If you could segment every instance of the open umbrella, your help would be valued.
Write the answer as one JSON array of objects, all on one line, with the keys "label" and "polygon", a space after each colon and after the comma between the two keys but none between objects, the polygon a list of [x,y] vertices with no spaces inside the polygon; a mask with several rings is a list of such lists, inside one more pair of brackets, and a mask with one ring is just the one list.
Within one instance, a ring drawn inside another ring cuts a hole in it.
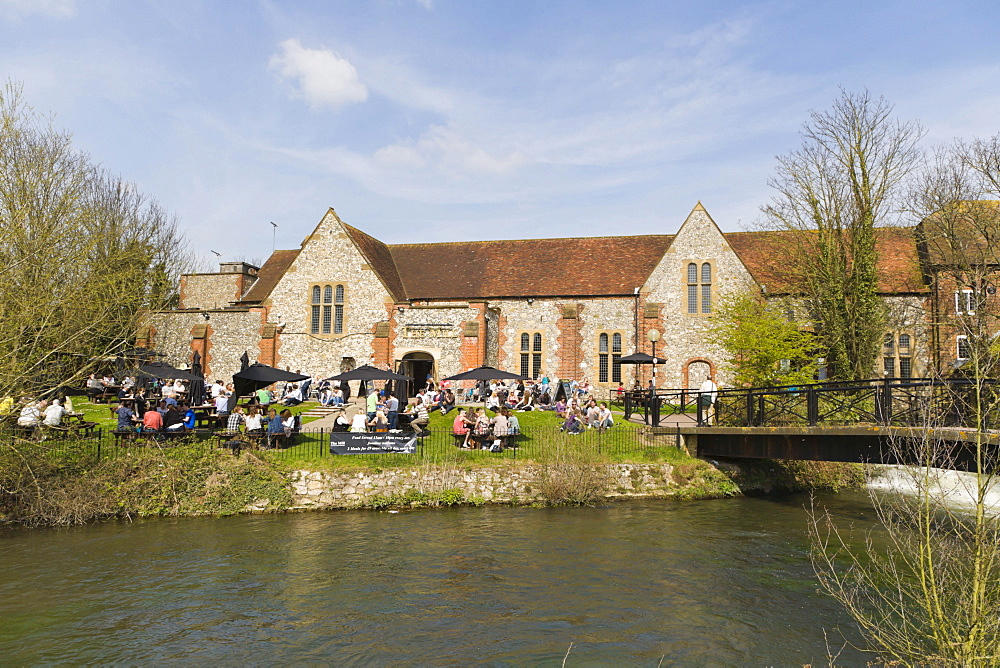
[{"label": "open umbrella", "polygon": [[509,379],[522,380],[528,380],[523,376],[517,374],[500,370],[489,366],[482,366],[477,368],[448,377],[444,379],[449,381],[470,380],[505,380]]},{"label": "open umbrella", "polygon": [[403,375],[387,370],[377,368],[366,364],[349,371],[328,378],[325,380],[349,381],[354,380],[358,380],[364,383],[375,380],[395,381],[411,381],[411,377]]},{"label": "open umbrella", "polygon": [[653,358],[652,356],[643,352],[637,352],[630,355],[625,356],[619,359],[619,364],[662,364],[666,363],[666,359],[659,357]]},{"label": "open umbrella", "polygon": [[280,381],[301,381],[310,377],[283,370],[258,363],[249,366],[232,376],[234,383],[234,393],[229,399],[228,408],[231,413],[238,401],[239,397],[248,395],[259,389]]},{"label": "open umbrella", "polygon": [[331,377],[324,380],[337,380],[341,381],[360,380],[412,380],[411,377],[375,367],[366,364],[349,371]]},{"label": "open umbrella", "polygon": [[[515,380],[528,380],[524,376],[504,371],[486,365],[448,377],[442,380],[452,381],[471,380],[481,381],[514,379]],[[487,399],[485,391],[479,390],[485,405]]]},{"label": "open umbrella", "polygon": [[139,370],[154,377],[164,379],[180,379],[189,381],[202,380],[204,379],[189,372],[178,369],[164,362],[150,362],[139,367]]}]

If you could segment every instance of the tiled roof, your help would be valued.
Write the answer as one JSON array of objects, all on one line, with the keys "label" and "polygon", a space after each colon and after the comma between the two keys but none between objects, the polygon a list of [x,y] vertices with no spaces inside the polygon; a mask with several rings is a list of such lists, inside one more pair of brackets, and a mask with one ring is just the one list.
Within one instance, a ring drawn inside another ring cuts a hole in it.
[{"label": "tiled roof", "polygon": [[948,207],[929,216],[917,227],[918,236],[929,263],[934,266],[961,269],[974,266],[1000,264],[1000,202],[993,200],[958,201]]},{"label": "tiled roof", "polygon": [[406,294],[392,254],[386,244],[351,226],[342,223],[343,227],[365,257],[368,263],[380,278],[395,301],[402,301],[406,299]]},{"label": "tiled roof", "polygon": [[491,241],[393,245],[389,247],[408,299],[466,299],[512,297],[615,295],[633,294],[634,289],[643,285],[671,243],[673,235],[635,236]]},{"label": "tiled roof", "polygon": [[239,303],[260,302],[267,298],[272,290],[291,264],[299,254],[300,250],[275,250],[257,273],[257,280],[242,298]]},{"label": "tiled roof", "polygon": [[[792,236],[799,233],[791,231],[756,231],[729,233],[724,235],[757,281],[766,286],[768,292],[781,294],[794,291],[794,264],[787,260],[789,250],[794,242]],[[879,257],[879,292],[886,294],[897,293],[924,293],[928,288],[923,284],[914,228],[878,228],[876,246]]]}]

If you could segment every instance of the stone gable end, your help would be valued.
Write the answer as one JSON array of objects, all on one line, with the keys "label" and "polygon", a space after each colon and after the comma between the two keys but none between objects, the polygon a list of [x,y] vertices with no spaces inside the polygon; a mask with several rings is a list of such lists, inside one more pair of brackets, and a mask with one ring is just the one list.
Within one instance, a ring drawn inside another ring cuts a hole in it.
[{"label": "stone gable end", "polygon": [[[753,277],[700,202],[691,212],[642,289],[646,301],[662,305],[662,340],[657,345],[657,354],[667,358],[660,386],[681,387],[685,378],[684,369],[690,360],[697,359],[713,360],[717,368],[726,355],[722,350],[707,343],[705,334],[710,325],[710,314],[701,313],[701,287],[698,294],[699,314],[688,313],[688,264],[693,263],[697,265],[700,280],[702,265],[707,262],[712,266],[711,287],[713,313],[721,297],[754,285]],[[640,339],[644,350],[651,353],[651,346],[645,339],[645,331],[640,331]],[[723,375],[715,380],[728,381]]]},{"label": "stone gable end", "polygon": [[[374,323],[386,320],[387,304],[391,304],[393,300],[376,274],[369,266],[364,256],[351,240],[336,213],[331,209],[304,241],[300,253],[275,286],[270,295],[271,309],[269,316],[271,322],[284,323],[282,334],[282,358],[295,360],[295,366],[317,374],[339,373],[343,358],[353,358],[357,365],[371,362],[373,354]],[[311,332],[311,288],[315,285],[343,285],[345,290],[343,334],[315,334]]]}]

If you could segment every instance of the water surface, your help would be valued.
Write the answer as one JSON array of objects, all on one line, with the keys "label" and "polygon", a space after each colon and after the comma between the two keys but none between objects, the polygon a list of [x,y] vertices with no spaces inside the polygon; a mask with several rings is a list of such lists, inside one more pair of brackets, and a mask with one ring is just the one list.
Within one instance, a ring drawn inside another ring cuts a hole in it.
[{"label": "water surface", "polygon": [[[818,592],[808,559],[803,496],[775,500],[743,499],[679,503],[661,502],[624,503],[600,508],[539,509],[495,507],[389,513],[363,511],[143,521],[54,530],[10,531],[0,534],[4,566],[0,575],[0,652],[3,664],[82,663],[258,664],[324,662],[346,665],[424,664],[559,665],[571,642],[569,665],[656,665],[664,656],[663,665],[797,665],[826,662],[825,628],[840,648],[839,627],[855,642],[849,621],[833,601]],[[863,527],[873,515],[865,496],[823,498]],[[848,648],[840,661],[864,663],[864,656]]]}]

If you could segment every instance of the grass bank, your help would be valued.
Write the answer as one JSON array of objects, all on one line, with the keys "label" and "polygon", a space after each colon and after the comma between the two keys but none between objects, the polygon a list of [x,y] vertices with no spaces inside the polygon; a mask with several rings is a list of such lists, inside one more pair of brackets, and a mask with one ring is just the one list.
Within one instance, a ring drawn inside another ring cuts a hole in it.
[{"label": "grass bank", "polygon": [[[0,516],[6,522],[27,525],[70,525],[114,518],[191,515],[226,515],[259,510],[283,511],[295,505],[292,479],[303,471],[339,475],[394,473],[423,479],[457,477],[470,472],[489,474],[495,479],[516,478],[520,471],[530,471],[537,479],[527,504],[592,504],[624,492],[619,465],[630,464],[634,470],[668,471],[671,495],[681,499],[717,498],[745,493],[778,493],[811,488],[834,489],[864,483],[860,467],[839,464],[764,462],[718,468],[673,446],[672,439],[654,439],[642,425],[623,423],[604,433],[591,431],[575,437],[557,432],[555,415],[540,412],[520,414],[523,433],[518,449],[501,454],[456,448],[449,432],[452,416],[432,415],[433,436],[423,439],[418,455],[330,456],[327,433],[303,434],[298,444],[280,451],[244,451],[238,456],[215,446],[215,441],[189,439],[127,447],[105,443],[103,450],[91,439],[35,442],[3,439],[0,443]],[[486,500],[474,490],[439,485],[435,487],[395,489],[366,496],[353,507],[381,508],[483,504]],[[105,406],[94,407],[94,418],[102,411],[110,416]],[[509,502],[520,502],[515,494]]]}]

